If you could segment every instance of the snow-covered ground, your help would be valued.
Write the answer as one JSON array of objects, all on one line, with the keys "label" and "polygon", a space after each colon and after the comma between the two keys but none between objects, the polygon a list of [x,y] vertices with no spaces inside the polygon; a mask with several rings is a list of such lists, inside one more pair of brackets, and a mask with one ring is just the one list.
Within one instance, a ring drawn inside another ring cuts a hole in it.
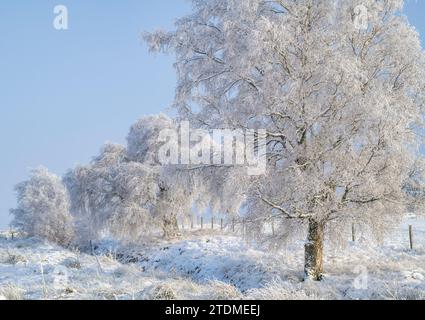
[{"label": "snow-covered ground", "polygon": [[[0,234],[0,299],[291,299],[425,299],[425,222],[412,218],[404,223],[384,244],[350,243],[347,247],[339,249],[327,249],[325,262],[326,278],[320,283],[302,282],[303,256],[303,244],[299,242],[278,251],[274,251],[245,242],[233,235],[208,232],[185,233],[182,238],[171,242],[160,242],[148,247],[120,247],[112,242],[105,242],[96,251],[95,255],[65,249],[33,239],[11,239],[8,233]],[[414,225],[414,251],[409,249],[408,224]]]}]

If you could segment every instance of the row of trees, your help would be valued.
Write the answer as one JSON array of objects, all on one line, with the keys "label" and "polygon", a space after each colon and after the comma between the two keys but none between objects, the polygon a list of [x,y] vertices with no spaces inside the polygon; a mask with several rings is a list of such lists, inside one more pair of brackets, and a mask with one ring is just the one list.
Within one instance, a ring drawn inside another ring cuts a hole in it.
[{"label": "row of trees", "polygon": [[[106,145],[90,165],[71,170],[63,179],[70,198],[70,207],[78,235],[86,239],[95,239],[105,228],[121,239],[136,239],[148,235],[151,225],[160,226],[167,237],[177,232],[176,218],[178,214],[188,213],[195,203],[228,213],[242,212],[252,221],[251,232],[259,239],[265,239],[265,224],[271,220],[278,221],[274,240],[289,239],[292,232],[306,232],[305,257],[305,277],[320,281],[322,276],[324,239],[327,234],[341,234],[354,222],[380,237],[389,225],[400,223],[410,199],[405,190],[417,190],[417,175],[412,173],[419,154],[420,134],[423,123],[425,76],[425,57],[417,34],[401,13],[403,0],[277,0],[273,1],[193,0],[193,13],[178,20],[175,31],[146,34],[145,38],[153,51],[171,52],[175,54],[178,82],[174,104],[178,114],[176,120],[190,120],[193,127],[209,130],[224,128],[232,130],[265,129],[267,133],[267,171],[263,176],[252,177],[239,167],[199,166],[195,169],[172,166],[153,167],[158,149],[157,129],[176,124],[164,116],[141,120],[132,127],[127,146]],[[16,216],[17,225],[22,225],[28,197],[25,186],[35,183],[28,182],[18,188],[20,203]],[[367,22],[360,27],[356,22],[356,8],[360,5],[367,9]],[[67,197],[58,189],[51,198]],[[37,171],[34,176],[43,176],[42,171]]]},{"label": "row of trees", "polygon": [[165,237],[172,237],[178,234],[177,215],[190,214],[193,204],[200,205],[205,198],[200,192],[195,190],[196,184],[196,174],[184,174],[178,166],[160,166],[157,156],[160,145],[158,136],[161,130],[175,128],[175,123],[164,114],[139,119],[130,129],[127,146],[110,143],[105,144],[90,164],[69,170],[62,179],[42,167],[33,171],[29,180],[19,184],[16,188],[18,196],[18,208],[10,210],[14,217],[13,226],[32,236],[38,236],[62,244],[68,244],[73,241],[81,245],[99,239],[105,231],[121,241],[138,241],[149,238],[160,228]]}]

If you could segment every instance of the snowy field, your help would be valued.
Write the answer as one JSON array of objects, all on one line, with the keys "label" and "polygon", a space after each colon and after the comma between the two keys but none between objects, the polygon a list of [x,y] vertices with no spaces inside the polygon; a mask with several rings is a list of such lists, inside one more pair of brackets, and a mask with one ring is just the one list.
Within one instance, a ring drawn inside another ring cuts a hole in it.
[{"label": "snowy field", "polygon": [[[229,299],[425,299],[425,221],[411,218],[407,221],[382,244],[350,243],[344,248],[326,250],[325,264],[326,278],[320,283],[302,282],[303,258],[303,245],[301,241],[278,251],[273,251],[243,241],[234,235],[208,231],[187,233],[180,238],[171,242],[159,242],[149,247],[120,247],[112,242],[105,242],[96,250],[94,255],[66,249],[31,239],[11,239],[11,235],[6,232],[0,234],[0,299],[194,299],[224,300]],[[408,224],[414,225],[414,250],[409,249]]]}]

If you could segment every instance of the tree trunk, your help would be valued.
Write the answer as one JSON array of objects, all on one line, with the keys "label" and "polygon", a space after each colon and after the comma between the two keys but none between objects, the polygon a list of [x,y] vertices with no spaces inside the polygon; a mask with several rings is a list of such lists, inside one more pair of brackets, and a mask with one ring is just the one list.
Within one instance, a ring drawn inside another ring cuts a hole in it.
[{"label": "tree trunk", "polygon": [[305,245],[305,280],[321,281],[323,277],[323,259],[324,237],[324,224],[310,219],[309,224],[307,243]]},{"label": "tree trunk", "polygon": [[168,239],[173,238],[179,235],[179,230],[177,218],[174,214],[173,216],[168,217],[164,217],[163,222],[163,231],[164,235],[163,236]]}]

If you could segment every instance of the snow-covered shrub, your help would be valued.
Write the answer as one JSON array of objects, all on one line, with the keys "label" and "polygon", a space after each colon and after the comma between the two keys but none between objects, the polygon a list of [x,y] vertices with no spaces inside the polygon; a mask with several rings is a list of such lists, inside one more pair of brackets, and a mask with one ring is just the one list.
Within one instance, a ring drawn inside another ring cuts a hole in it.
[{"label": "snow-covered shrub", "polygon": [[262,288],[257,288],[249,290],[246,295],[247,299],[258,300],[320,300],[324,298],[318,294],[299,285],[295,285],[290,283],[284,282],[273,282],[268,284]]},{"label": "snow-covered shrub", "polygon": [[69,295],[77,292],[76,291],[74,288],[68,287],[66,289],[65,287],[64,293],[67,295]]},{"label": "snow-covered shrub", "polygon": [[230,284],[215,280],[216,281],[211,281],[209,284],[211,288],[211,294],[208,298],[212,300],[239,300],[243,299],[243,296],[241,292],[234,286]]},{"label": "snow-covered shrub", "polygon": [[27,261],[27,259],[22,255],[14,253],[7,252],[7,257],[4,262],[7,264],[10,264],[15,265],[21,262],[24,263],[28,262]]},{"label": "snow-covered shrub", "polygon": [[384,285],[379,287],[373,292],[373,296],[379,299],[390,300],[398,300],[402,301],[409,300],[425,300],[425,289],[420,286],[413,287],[404,285],[397,282],[397,281],[390,282],[384,283]]},{"label": "snow-covered shrub", "polygon": [[116,278],[123,278],[128,275],[129,275],[130,272],[128,267],[126,266],[122,266],[117,268],[113,271],[113,276]]},{"label": "snow-covered shrub", "polygon": [[8,284],[3,287],[0,287],[0,301],[3,296],[5,300],[23,300],[24,298],[25,291],[22,289],[12,284]]},{"label": "snow-covered shrub", "polygon": [[17,208],[9,210],[14,217],[12,226],[25,233],[29,236],[37,237],[57,243],[61,245],[68,245],[72,239],[74,233],[72,217],[69,212],[69,199],[67,191],[59,177],[49,172],[46,168],[41,167],[32,171],[30,179],[21,183],[16,186],[17,198]]},{"label": "snow-covered shrub", "polygon": [[165,284],[161,284],[153,288],[150,294],[150,299],[155,300],[176,300],[176,294],[174,290],[169,286]]},{"label": "snow-covered shrub", "polygon": [[79,259],[73,258],[66,258],[61,264],[70,269],[81,269],[81,263]]}]

